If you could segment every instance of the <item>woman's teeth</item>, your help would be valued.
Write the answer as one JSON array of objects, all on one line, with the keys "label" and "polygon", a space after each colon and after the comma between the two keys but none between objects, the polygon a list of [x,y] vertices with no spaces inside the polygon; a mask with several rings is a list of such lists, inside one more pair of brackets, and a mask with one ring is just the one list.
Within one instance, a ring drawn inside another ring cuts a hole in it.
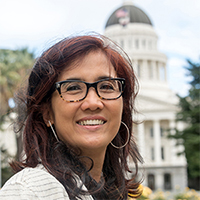
[{"label": "woman's teeth", "polygon": [[86,125],[91,126],[96,125],[100,125],[104,124],[104,121],[102,120],[86,120],[78,122],[78,124],[86,126]]}]

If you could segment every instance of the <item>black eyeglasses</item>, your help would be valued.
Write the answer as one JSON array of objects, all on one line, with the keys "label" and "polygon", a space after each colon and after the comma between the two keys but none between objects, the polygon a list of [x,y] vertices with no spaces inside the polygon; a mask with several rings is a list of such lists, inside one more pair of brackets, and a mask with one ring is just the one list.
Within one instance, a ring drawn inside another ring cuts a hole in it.
[{"label": "black eyeglasses", "polygon": [[106,78],[108,79],[104,79],[91,83],[86,82],[77,80],[68,80],[57,82],[56,81],[55,86],[60,95],[61,98],[67,102],[77,102],[83,100],[87,95],[90,87],[96,88],[95,89],[97,94],[101,99],[112,100],[118,99],[122,94],[124,90],[125,84],[125,79],[123,78]]}]

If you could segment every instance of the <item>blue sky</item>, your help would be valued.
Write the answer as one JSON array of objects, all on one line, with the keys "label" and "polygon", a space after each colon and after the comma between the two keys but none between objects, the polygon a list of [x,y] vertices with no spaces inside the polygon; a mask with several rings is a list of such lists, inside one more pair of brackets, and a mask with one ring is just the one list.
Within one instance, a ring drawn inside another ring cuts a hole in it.
[{"label": "blue sky", "polygon": [[[38,55],[45,49],[59,40],[69,35],[82,33],[93,31],[103,34],[105,25],[107,20],[114,10],[122,5],[123,0],[0,0],[0,48],[18,49],[17,48],[27,47]],[[167,68],[168,66],[168,79],[170,88],[176,93],[183,95],[187,94],[188,87],[187,82],[189,79],[185,76],[186,70],[182,67],[187,65],[185,60],[188,58],[197,63],[200,59],[200,11],[200,1],[198,0],[142,0],[132,0],[133,4],[143,10],[150,18],[157,33],[159,38],[158,45],[159,50],[167,55],[168,59]]]}]

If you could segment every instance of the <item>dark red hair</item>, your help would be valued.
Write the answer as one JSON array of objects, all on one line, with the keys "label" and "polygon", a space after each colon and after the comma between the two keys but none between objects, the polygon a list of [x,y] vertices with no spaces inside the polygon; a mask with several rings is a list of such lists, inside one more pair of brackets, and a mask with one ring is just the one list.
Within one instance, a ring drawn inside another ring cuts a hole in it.
[{"label": "dark red hair", "polygon": [[[60,73],[74,62],[81,62],[81,59],[89,53],[95,51],[100,51],[104,53],[110,61],[116,70],[117,76],[126,80],[126,85],[123,94],[123,108],[122,121],[127,124],[131,134],[132,130],[132,115],[135,110],[134,102],[138,91],[138,83],[130,61],[124,52],[119,47],[103,36],[97,35],[85,35],[66,38],[54,45],[47,50],[37,59],[35,64],[32,69],[28,80],[28,84],[24,102],[26,106],[26,116],[24,120],[23,137],[25,160],[20,162],[13,162],[11,165],[15,171],[19,171],[25,167],[35,167],[41,162],[46,169],[62,183],[71,197],[76,198],[84,192],[78,188],[73,176],[74,173],[87,177],[87,171],[77,152],[62,142],[57,142],[53,135],[51,130],[46,125],[43,119],[43,110],[51,104],[51,96],[55,89],[54,86]],[[115,199],[127,198],[128,191],[132,194],[138,194],[138,189],[139,182],[135,181],[138,170],[138,161],[142,163],[142,159],[139,153],[133,137],[131,137],[127,145],[122,149],[116,149],[108,144],[103,169],[104,177],[105,181],[103,186],[110,198]],[[126,177],[126,172],[130,172],[128,160],[129,155],[135,164],[135,177],[129,180]],[[127,139],[127,129],[119,131],[121,139],[116,137],[116,141],[119,145],[124,143]],[[93,194],[97,193],[97,197],[105,199],[106,196],[102,197],[98,192],[102,188],[97,186],[98,190],[93,188]]]}]

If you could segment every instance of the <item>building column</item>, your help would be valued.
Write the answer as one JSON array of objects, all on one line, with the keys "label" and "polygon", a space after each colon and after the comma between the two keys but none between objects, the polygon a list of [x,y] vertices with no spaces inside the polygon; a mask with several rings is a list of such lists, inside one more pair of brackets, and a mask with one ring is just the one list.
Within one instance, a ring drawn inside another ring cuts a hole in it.
[{"label": "building column", "polygon": [[138,144],[140,153],[142,156],[143,158],[145,155],[145,140],[144,127],[144,123],[142,123],[138,125]]},{"label": "building column", "polygon": [[[175,154],[177,154],[175,146],[176,146],[176,140],[174,139],[170,139],[170,144],[171,146],[170,150],[171,148],[171,158],[172,162],[177,160],[177,155]],[[174,131],[176,131],[174,129],[176,125],[175,122],[175,120],[170,120],[169,122],[170,134],[173,135],[174,135]]]},{"label": "building column", "polygon": [[142,74],[141,72],[142,75],[141,76],[143,80],[147,80],[149,78],[148,73],[149,73],[148,66],[148,61],[147,60],[143,60],[142,63]]},{"label": "building column", "polygon": [[155,162],[158,166],[161,162],[161,142],[160,129],[160,125],[159,120],[154,120],[153,123],[154,135],[154,139],[155,155]]},{"label": "building column", "polygon": [[152,65],[153,79],[154,80],[156,81],[157,72],[156,71],[156,62],[155,61],[151,61]]},{"label": "building column", "polygon": [[167,82],[167,70],[166,63],[163,63],[164,68],[165,72],[165,82]]},{"label": "building column", "polygon": [[136,73],[139,78],[138,65],[138,60],[134,60],[132,61],[133,65],[133,69]]},{"label": "building column", "polygon": [[155,78],[158,82],[159,80],[159,62],[157,61],[158,62],[154,62],[156,63],[155,68],[156,69],[155,74]]},{"label": "building column", "polygon": [[157,170],[156,174],[155,175],[155,190],[161,189],[162,191],[164,189],[163,185],[164,187],[164,178],[162,172],[162,170]]},{"label": "building column", "polygon": [[161,81],[162,80],[161,75],[161,71],[162,63],[160,62],[158,62],[158,80]]}]

